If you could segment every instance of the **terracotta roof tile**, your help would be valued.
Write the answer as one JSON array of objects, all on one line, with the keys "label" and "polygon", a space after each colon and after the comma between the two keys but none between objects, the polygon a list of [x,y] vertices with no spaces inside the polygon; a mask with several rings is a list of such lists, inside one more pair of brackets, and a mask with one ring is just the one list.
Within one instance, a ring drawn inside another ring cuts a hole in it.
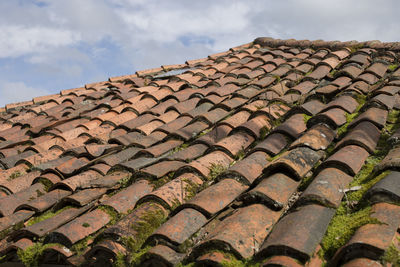
[{"label": "terracotta roof tile", "polygon": [[[63,91],[59,94],[39,97],[27,102],[10,104],[0,110],[0,253],[6,264],[18,261],[18,250],[45,243],[39,264],[110,265],[126,256],[145,254],[139,260],[139,265],[173,265],[191,263],[220,266],[226,263],[258,263],[268,266],[281,265],[296,266],[303,264],[314,266],[325,264],[350,266],[385,265],[382,257],[396,239],[399,222],[398,204],[400,193],[397,185],[399,164],[399,129],[400,87],[397,63],[400,46],[396,43],[289,40],[257,38],[254,42],[200,59],[143,71]],[[385,224],[368,221],[343,238],[332,237],[332,229],[345,219],[359,216],[365,209],[373,211],[369,216]],[[85,246],[79,253],[74,247]]]}]

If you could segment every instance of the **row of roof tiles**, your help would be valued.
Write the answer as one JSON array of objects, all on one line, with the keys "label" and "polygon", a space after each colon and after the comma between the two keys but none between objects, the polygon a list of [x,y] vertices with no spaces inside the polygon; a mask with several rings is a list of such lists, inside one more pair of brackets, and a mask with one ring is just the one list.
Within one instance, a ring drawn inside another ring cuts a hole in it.
[{"label": "row of roof tiles", "polygon": [[[356,265],[373,259],[377,264],[396,236],[398,225],[395,202],[399,196],[393,172],[367,192],[366,197],[374,202],[372,217],[385,224],[364,224],[335,255],[320,259],[315,255],[323,249],[320,244],[336,211],[342,204],[346,189],[363,167],[367,158],[376,155],[376,150],[388,152],[377,143],[387,134],[395,145],[397,118],[392,116],[400,107],[397,59],[396,50],[370,46],[364,48],[334,44],[317,50],[295,43],[258,39],[253,43],[183,65],[166,66],[67,91],[60,94],[22,105],[6,106],[6,112],[1,113],[0,136],[0,189],[0,223],[2,236],[0,252],[8,262],[22,258],[36,245],[42,248],[37,258],[42,262],[64,264],[112,264],[123,260],[146,265],[174,265],[181,262],[218,265],[235,257],[240,260],[252,259],[267,266],[277,264],[293,266],[309,263],[317,264],[324,260],[337,264]],[[398,167],[397,149],[393,149],[376,167],[376,176]],[[385,240],[378,244],[370,237],[372,233],[385,234]],[[188,71],[175,75],[168,75],[168,70],[189,67]],[[143,252],[144,256],[137,260],[136,255]]]}]

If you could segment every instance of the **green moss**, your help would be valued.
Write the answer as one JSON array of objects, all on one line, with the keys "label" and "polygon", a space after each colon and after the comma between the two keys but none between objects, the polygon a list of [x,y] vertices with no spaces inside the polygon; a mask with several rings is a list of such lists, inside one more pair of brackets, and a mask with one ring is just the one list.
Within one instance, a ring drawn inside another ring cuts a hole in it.
[{"label": "green moss", "polygon": [[186,264],[180,263],[177,265],[175,266],[178,267],[195,267],[196,265],[196,263],[194,262]]},{"label": "green moss", "polygon": [[260,129],[260,138],[261,140],[266,139],[264,138],[268,135],[267,134],[269,131],[268,127],[264,126]]},{"label": "green moss", "polygon": [[346,113],[346,123],[337,129],[337,135],[339,139],[347,132],[347,129],[349,125],[354,119],[354,118],[358,116],[359,114],[360,113],[356,112],[351,114]]},{"label": "green moss", "polygon": [[361,108],[366,102],[367,100],[367,96],[362,94],[357,94],[356,98],[356,102],[357,101],[359,105],[356,110],[355,112],[358,112]]},{"label": "green moss", "polygon": [[113,225],[114,224],[121,218],[121,216],[115,209],[110,206],[100,206],[97,208],[105,212],[110,216],[111,220],[109,224]]},{"label": "green moss", "polygon": [[330,223],[321,244],[325,257],[331,258],[337,250],[344,245],[352,236],[357,229],[362,226],[366,224],[373,223],[380,223],[375,219],[370,217],[371,207],[367,207],[356,212],[348,214],[343,212],[344,208],[339,208]]},{"label": "green moss", "polygon": [[[387,122],[391,123],[389,124],[394,124],[398,121],[400,113],[400,110],[397,110],[393,109],[393,110],[389,112],[387,119]],[[394,127],[391,125],[386,125],[386,127],[390,126]]]},{"label": "green moss", "polygon": [[304,123],[307,124],[308,120],[312,118],[312,116],[305,114],[303,114]]},{"label": "green moss", "polygon": [[132,182],[131,179],[132,181],[132,177],[131,175],[127,175],[127,176],[118,181],[118,183],[120,186],[120,188],[125,188],[129,186]]},{"label": "green moss", "polygon": [[53,184],[50,180],[43,178],[39,178],[38,181],[39,182],[44,185],[44,189],[47,193],[53,185]]},{"label": "green moss", "polygon": [[210,127],[209,129],[207,129],[203,131],[199,134],[198,133],[198,137],[200,137],[206,134],[212,130]]},{"label": "green moss", "polygon": [[175,198],[170,202],[172,202],[171,205],[171,210],[175,210],[177,207],[181,205],[181,202],[176,198]]},{"label": "green moss", "polygon": [[182,150],[188,147],[189,145],[188,143],[184,143],[179,146],[175,148],[170,151],[170,154],[173,154]]},{"label": "green moss", "polygon": [[337,74],[338,70],[337,69],[333,69],[329,74],[333,77]]},{"label": "green moss", "polygon": [[388,70],[391,72],[393,72],[398,66],[398,64],[392,64],[388,66]]},{"label": "green moss", "polygon": [[236,156],[235,154],[235,159],[238,160],[240,160],[244,158],[245,156],[245,152],[243,146],[242,148],[237,154]]},{"label": "green moss", "polygon": [[145,246],[147,247],[143,248],[136,252],[131,254],[129,258],[130,267],[131,266],[140,266],[141,264],[142,259],[143,255],[144,255],[148,252],[151,247],[149,246]]},{"label": "green moss", "polygon": [[185,196],[185,200],[189,200],[190,199],[196,195],[200,186],[192,181],[188,179],[183,179],[183,181],[185,184],[185,190],[186,194]]},{"label": "green moss", "polygon": [[58,211],[49,210],[36,217],[32,217],[31,219],[27,221],[26,225],[29,226],[45,220],[51,218],[65,210],[66,210],[73,207],[71,206],[66,206],[61,209],[57,210]]},{"label": "green moss", "polygon": [[76,243],[71,247],[71,251],[72,251],[78,254],[79,255],[80,255],[84,252],[88,245],[88,241],[91,240],[86,238]]},{"label": "green moss", "polygon": [[126,261],[126,257],[125,255],[121,253],[117,253],[115,261],[113,264],[114,267],[126,267],[128,266]]},{"label": "green moss", "polygon": [[223,165],[219,164],[215,164],[213,162],[209,168],[210,172],[207,178],[207,180],[212,181],[210,180],[215,180],[218,176],[224,172],[225,172],[226,168]]},{"label": "green moss", "polygon": [[[370,188],[389,173],[388,171],[383,172],[377,176],[375,176],[373,171],[375,166],[381,161],[382,157],[370,156],[361,170],[355,177],[348,187],[361,186],[361,189],[346,194],[334,217],[333,217],[324,237],[321,244],[325,258],[331,258],[338,248],[342,247],[351,237],[357,229],[363,225],[371,223],[380,223],[375,219],[370,217],[371,208],[366,201],[363,201],[362,199],[367,190]],[[354,210],[358,206],[359,210]]]},{"label": "green moss", "polygon": [[312,68],[311,70],[304,74],[306,75],[303,76],[307,76],[311,74],[313,70]]},{"label": "green moss", "polygon": [[363,48],[363,44],[359,43],[360,44],[356,44],[348,48],[350,48],[351,55],[353,53],[354,53],[360,49]]},{"label": "green moss", "polygon": [[281,156],[281,155],[287,151],[285,148],[284,150],[283,150],[279,153],[276,155],[272,157],[267,156],[267,160],[270,162],[274,161],[275,160]]},{"label": "green moss", "polygon": [[17,252],[18,257],[24,265],[30,267],[34,267],[39,266],[39,260],[45,249],[49,247],[55,245],[53,244],[48,244],[44,245],[43,243],[39,242],[37,242],[32,245],[24,250],[19,249]]},{"label": "green moss", "polygon": [[145,214],[136,222],[132,226],[133,230],[136,232],[136,236],[123,237],[122,242],[129,250],[132,254],[138,252],[145,241],[153,232],[156,228],[157,229],[167,218],[162,209],[154,209],[156,210],[149,211]]},{"label": "green moss", "polygon": [[86,222],[81,225],[86,228],[91,226],[90,225],[90,224]]},{"label": "green moss", "polygon": [[275,79],[276,83],[279,83],[281,81],[281,77],[277,75],[274,75],[273,78]]},{"label": "green moss", "polygon": [[172,180],[175,174],[175,172],[171,172],[166,175],[158,179],[152,180],[151,183],[153,185],[154,189],[158,189],[159,188],[168,182]]},{"label": "green moss", "polygon": [[400,266],[400,252],[392,243],[387,250],[385,252],[381,259],[384,265],[385,266],[387,266],[389,264],[391,264],[393,266]]},{"label": "green moss", "polygon": [[22,172],[18,170],[17,170],[11,174],[7,180],[10,181],[19,177],[23,175],[23,172]]}]

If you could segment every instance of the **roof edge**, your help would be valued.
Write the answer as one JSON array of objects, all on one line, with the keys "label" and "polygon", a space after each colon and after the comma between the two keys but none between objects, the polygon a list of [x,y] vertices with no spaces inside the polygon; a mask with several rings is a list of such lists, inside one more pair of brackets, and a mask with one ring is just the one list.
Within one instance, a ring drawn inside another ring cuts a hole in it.
[{"label": "roof edge", "polygon": [[355,40],[342,42],[337,40],[333,41],[315,40],[311,41],[307,40],[285,39],[287,40],[280,39],[276,39],[269,37],[257,37],[253,42],[253,44],[257,44],[261,46],[275,47],[284,46],[296,47],[307,48],[317,48],[315,49],[324,48],[335,49],[356,47],[361,48],[370,48],[379,50],[383,50],[400,51],[400,42],[382,42],[378,40],[365,41],[361,42]]}]

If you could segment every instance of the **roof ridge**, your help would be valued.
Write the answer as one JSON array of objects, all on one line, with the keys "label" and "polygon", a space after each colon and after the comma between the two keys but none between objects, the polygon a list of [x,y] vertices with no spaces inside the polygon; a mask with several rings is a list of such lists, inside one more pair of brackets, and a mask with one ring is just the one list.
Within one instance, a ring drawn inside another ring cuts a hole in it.
[{"label": "roof ridge", "polygon": [[354,47],[363,48],[370,48],[380,50],[385,50],[400,51],[400,42],[382,42],[378,40],[364,41],[360,42],[355,40],[347,41],[341,41],[337,40],[331,41],[325,41],[320,39],[311,41],[312,40],[281,39],[277,39],[270,37],[257,37],[253,42],[253,44],[257,44],[261,46],[268,46],[273,47],[286,46],[306,48],[327,48],[331,49],[350,48]]}]

